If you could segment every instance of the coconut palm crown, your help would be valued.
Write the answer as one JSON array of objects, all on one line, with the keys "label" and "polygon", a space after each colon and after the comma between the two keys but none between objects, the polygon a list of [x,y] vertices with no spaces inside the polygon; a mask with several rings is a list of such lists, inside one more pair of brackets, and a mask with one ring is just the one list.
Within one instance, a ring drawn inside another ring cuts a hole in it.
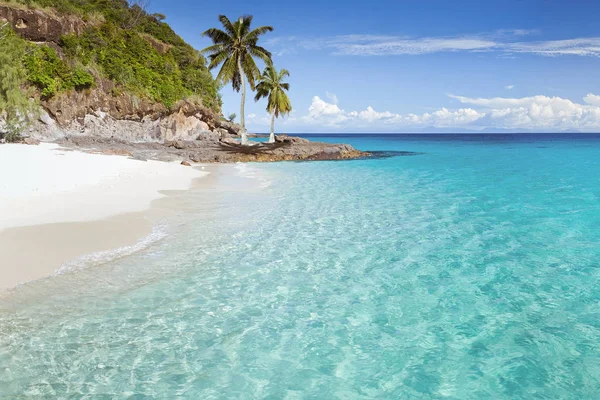
[{"label": "coconut palm crown", "polygon": [[289,97],[285,91],[289,91],[290,84],[283,81],[285,77],[289,77],[289,71],[285,69],[278,71],[272,64],[266,66],[263,73],[260,78],[260,81],[256,87],[256,91],[255,102],[263,98],[267,98],[267,105],[266,109],[271,115],[271,128],[269,140],[270,143],[274,142],[274,120],[281,115],[289,114],[292,110],[292,106]]},{"label": "coconut palm crown", "polygon": [[270,26],[262,26],[251,30],[251,25],[253,17],[249,15],[241,17],[233,23],[224,15],[220,15],[219,19],[224,29],[211,28],[205,31],[202,35],[210,38],[214,44],[201,51],[209,56],[209,69],[213,69],[222,64],[216,79],[220,83],[226,84],[231,82],[233,89],[237,91],[242,91],[240,121],[242,128],[241,133],[243,145],[247,143],[247,138],[245,126],[244,110],[246,89],[244,80],[247,79],[251,89],[254,90],[256,81],[260,76],[260,71],[255,61],[255,57],[261,59],[266,65],[271,65],[271,53],[262,47],[257,45],[260,36],[274,29]]}]

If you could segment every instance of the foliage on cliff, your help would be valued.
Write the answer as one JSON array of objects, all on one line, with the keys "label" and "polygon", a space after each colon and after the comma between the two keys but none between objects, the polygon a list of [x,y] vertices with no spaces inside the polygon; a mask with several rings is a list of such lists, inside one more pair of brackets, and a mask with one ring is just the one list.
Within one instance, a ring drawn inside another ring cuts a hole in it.
[{"label": "foliage on cliff", "polygon": [[26,74],[22,67],[21,61],[25,54],[26,48],[26,43],[15,35],[5,24],[0,27],[0,118],[3,126],[0,126],[0,140],[15,141],[19,139],[19,132],[24,120],[24,114],[32,111],[33,107],[22,87],[26,79]]},{"label": "foliage on cliff", "polygon": [[201,98],[203,104],[220,113],[221,102],[217,85],[206,66],[206,62],[199,52],[183,41],[163,20],[164,16],[157,14],[149,14],[140,2],[120,0],[14,0],[13,1],[32,8],[40,8],[58,15],[76,15],[89,24],[83,35],[72,35],[62,36],[57,49],[47,46],[37,46],[25,56],[24,61],[28,81],[39,88],[42,98],[49,98],[63,91],[84,89],[98,85],[98,79],[108,79],[115,84],[114,93],[126,92],[162,103],[169,107],[184,98],[192,97]]}]

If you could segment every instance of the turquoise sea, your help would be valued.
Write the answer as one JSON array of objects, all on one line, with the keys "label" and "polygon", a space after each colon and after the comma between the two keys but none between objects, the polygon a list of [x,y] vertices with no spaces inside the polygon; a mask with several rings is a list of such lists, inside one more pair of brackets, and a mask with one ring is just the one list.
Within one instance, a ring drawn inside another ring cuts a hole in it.
[{"label": "turquoise sea", "polygon": [[27,285],[0,303],[0,398],[175,399],[600,399],[600,135],[522,135],[392,135],[324,137],[320,140],[348,142],[363,150],[408,151],[416,154],[388,158],[353,161],[237,165],[229,168],[240,176],[216,178],[215,188],[191,190],[180,199],[182,212],[157,228],[164,237],[132,255]]}]

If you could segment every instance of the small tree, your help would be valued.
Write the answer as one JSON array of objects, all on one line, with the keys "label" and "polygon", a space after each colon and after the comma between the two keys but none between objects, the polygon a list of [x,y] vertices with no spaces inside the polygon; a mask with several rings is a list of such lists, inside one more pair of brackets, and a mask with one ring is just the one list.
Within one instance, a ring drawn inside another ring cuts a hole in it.
[{"label": "small tree", "polygon": [[6,23],[0,27],[0,118],[4,120],[4,126],[0,126],[0,138],[9,141],[17,141],[20,137],[20,133],[25,126],[28,115],[32,112],[33,107],[24,88],[26,77],[26,73],[23,63],[23,58],[26,53],[26,45],[24,41],[18,37]]},{"label": "small tree", "polygon": [[150,5],[150,0],[127,0],[129,7],[129,14],[125,22],[124,29],[130,29],[134,28],[141,23],[143,18],[147,15],[147,11]]},{"label": "small tree", "polygon": [[234,113],[232,113],[228,115],[227,120],[232,123],[233,123],[235,119],[238,116]]},{"label": "small tree", "polygon": [[241,130],[240,135],[242,144],[247,144],[247,134],[245,126],[245,115],[244,111],[246,92],[246,78],[252,91],[255,87],[255,82],[260,76],[260,72],[254,58],[260,59],[267,65],[271,64],[271,53],[257,44],[259,37],[274,30],[272,26],[262,26],[251,30],[252,16],[243,16],[233,23],[225,15],[220,15],[219,19],[224,29],[210,28],[202,34],[208,37],[213,41],[213,45],[206,48],[201,52],[209,55],[209,69],[211,70],[222,64],[216,79],[220,83],[225,84],[231,82],[233,89],[238,92],[241,90],[240,119]]},{"label": "small tree", "polygon": [[290,87],[289,83],[283,81],[284,77],[289,77],[289,71],[282,69],[278,72],[273,65],[267,65],[256,88],[255,102],[264,97],[267,98],[267,105],[266,109],[271,115],[271,123],[269,143],[275,142],[274,135],[274,121],[277,116],[289,114],[292,110],[292,106],[286,92]]}]

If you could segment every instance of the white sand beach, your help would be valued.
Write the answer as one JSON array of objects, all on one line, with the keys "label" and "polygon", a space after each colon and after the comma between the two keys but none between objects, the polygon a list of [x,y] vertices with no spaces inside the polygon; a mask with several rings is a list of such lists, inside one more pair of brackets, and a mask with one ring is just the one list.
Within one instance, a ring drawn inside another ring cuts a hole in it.
[{"label": "white sand beach", "polygon": [[145,211],[149,210],[152,202],[164,196],[164,191],[187,190],[195,179],[207,175],[207,172],[173,163],[134,160],[123,156],[92,154],[60,148],[57,144],[43,144],[36,146],[8,144],[0,146],[0,169],[2,176],[0,185],[0,289],[10,288],[22,283],[53,274],[64,263],[84,254],[132,245],[152,231],[152,222]]}]

